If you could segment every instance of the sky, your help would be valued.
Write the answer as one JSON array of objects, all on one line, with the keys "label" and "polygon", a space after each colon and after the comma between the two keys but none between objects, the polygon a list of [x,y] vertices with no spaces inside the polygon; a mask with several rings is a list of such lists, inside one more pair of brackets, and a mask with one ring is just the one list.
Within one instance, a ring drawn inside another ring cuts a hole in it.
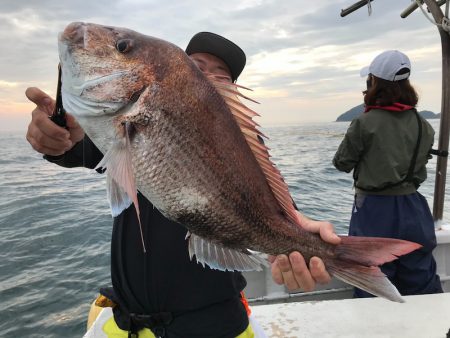
[{"label": "sky", "polygon": [[342,19],[341,10],[352,5],[356,0],[313,1],[299,0],[232,0],[222,1],[200,0],[75,0],[1,0],[0,6],[0,130],[26,130],[34,105],[25,98],[26,87],[37,86],[54,97],[56,91],[58,58],[57,36],[70,22],[79,21],[124,27],[172,42],[184,49],[192,36],[199,31],[210,31],[224,36],[238,44],[247,54],[247,64],[238,82],[242,85],[253,89],[250,96],[261,103],[253,108],[262,115],[256,121],[262,126],[299,123],[313,123],[333,121],[341,114],[362,102],[361,91],[365,89],[365,79],[360,77],[359,72],[362,67],[367,66],[376,55],[387,49],[397,49],[407,54],[412,62],[411,81],[420,95],[418,109],[440,112],[441,98],[441,44],[437,28],[418,9],[405,20],[399,14],[410,4],[412,0],[374,0],[370,17],[366,6]]}]

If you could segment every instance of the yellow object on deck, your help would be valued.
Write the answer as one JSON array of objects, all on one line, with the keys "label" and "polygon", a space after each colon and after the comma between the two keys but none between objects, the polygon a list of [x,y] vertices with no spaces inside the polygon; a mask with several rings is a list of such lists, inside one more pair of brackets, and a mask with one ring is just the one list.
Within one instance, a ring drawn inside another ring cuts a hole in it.
[{"label": "yellow object on deck", "polygon": [[90,331],[89,330],[96,319],[102,310],[104,308],[109,307],[114,308],[116,305],[113,301],[106,297],[100,294],[97,298],[92,304],[88,315],[87,326],[87,331]]},{"label": "yellow object on deck", "polygon": [[95,301],[95,305],[102,308],[109,307],[113,308],[117,305],[112,300],[101,294],[100,294]]},{"label": "yellow object on deck", "polygon": [[91,305],[90,310],[88,315],[87,324],[87,332],[91,328],[93,324],[99,315],[103,308],[96,305],[94,300],[94,302]]},{"label": "yellow object on deck", "polygon": [[[96,323],[95,322],[104,309],[109,307],[113,308],[116,304],[104,296],[100,295],[92,304],[88,316],[87,325],[87,329],[88,333],[84,336],[86,337],[93,325],[101,325],[102,337],[115,338],[128,338],[128,332],[123,330],[118,327],[111,312],[111,315],[104,321]],[[235,338],[255,338],[255,334],[253,330],[251,325],[249,324],[245,331]],[[139,338],[155,338],[154,334],[149,329],[145,328],[138,332]]]}]

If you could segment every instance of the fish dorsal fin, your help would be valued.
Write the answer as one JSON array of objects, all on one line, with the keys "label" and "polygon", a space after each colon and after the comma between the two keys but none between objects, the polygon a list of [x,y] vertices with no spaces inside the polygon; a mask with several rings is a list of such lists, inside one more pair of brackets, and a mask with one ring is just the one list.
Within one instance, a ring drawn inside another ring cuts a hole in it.
[{"label": "fish dorsal fin", "polygon": [[95,169],[104,168],[107,172],[107,194],[113,218],[117,216],[121,213],[133,203],[134,204],[140,229],[142,243],[144,252],[146,252],[143,235],[142,227],[140,219],[140,214],[139,205],[137,197],[137,192],[132,165],[130,146],[130,141],[127,132],[124,137],[117,140],[113,145],[106,153]]},{"label": "fish dorsal fin", "polygon": [[188,241],[190,259],[192,260],[195,254],[196,261],[204,266],[207,264],[210,268],[225,271],[252,271],[254,270],[259,271],[263,270],[261,266],[268,266],[267,260],[259,256],[248,251],[244,252],[228,248],[220,244],[213,243],[197,235],[188,233],[187,237]]},{"label": "fish dorsal fin", "polygon": [[272,191],[276,199],[286,215],[286,217],[296,224],[300,224],[298,214],[294,207],[293,201],[289,192],[288,187],[283,178],[279,170],[275,167],[274,163],[270,160],[269,149],[263,142],[264,135],[257,129],[258,125],[253,120],[254,116],[260,115],[244,105],[239,98],[243,98],[258,103],[239,92],[238,88],[249,89],[230,82],[226,82],[212,75],[207,77],[212,83],[224,99],[240,128],[248,144],[261,168]]}]

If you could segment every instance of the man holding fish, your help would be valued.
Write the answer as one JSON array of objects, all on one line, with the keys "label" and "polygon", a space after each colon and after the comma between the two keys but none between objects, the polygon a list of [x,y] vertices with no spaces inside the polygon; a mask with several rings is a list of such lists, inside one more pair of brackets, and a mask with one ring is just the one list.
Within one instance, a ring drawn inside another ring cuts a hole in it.
[{"label": "man holding fish", "polygon": [[[107,335],[123,333],[125,338],[130,331],[150,338],[151,334],[145,327],[150,328],[155,335],[170,337],[252,337],[254,333],[248,320],[247,313],[242,301],[242,292],[247,282],[240,272],[214,270],[203,266],[189,258],[185,228],[165,217],[139,192],[137,196],[140,212],[138,219],[134,206],[128,207],[114,218],[112,241],[111,270],[113,290],[103,290],[104,294],[114,302],[114,320],[103,328]],[[28,130],[27,139],[35,150],[46,155],[45,159],[65,167],[79,167],[96,168],[104,154],[95,146],[73,115],[66,114],[66,128],[59,127],[48,118],[54,111],[55,101],[37,88],[28,88],[25,95],[36,104]],[[217,77],[221,81],[234,83],[245,66],[246,58],[244,52],[232,42],[216,34],[203,32],[195,35],[189,43],[186,52],[194,63],[203,73]],[[306,291],[314,290],[316,283],[328,283],[330,278],[322,260],[317,257],[311,257],[308,265],[301,254],[296,251],[288,255],[269,256],[274,280],[280,284],[284,284],[291,290],[300,288]],[[323,240],[336,245],[341,241],[334,233],[331,223],[310,220],[298,213],[302,228],[312,232],[319,233]],[[129,48],[124,41],[122,47],[118,44],[116,48]],[[148,248],[144,253],[143,246]]]}]

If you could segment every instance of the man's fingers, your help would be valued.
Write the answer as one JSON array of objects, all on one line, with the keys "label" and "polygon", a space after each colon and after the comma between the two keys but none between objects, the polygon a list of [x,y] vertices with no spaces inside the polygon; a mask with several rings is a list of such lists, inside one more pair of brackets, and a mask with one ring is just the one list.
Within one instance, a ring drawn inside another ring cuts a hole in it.
[{"label": "man's fingers", "polygon": [[309,264],[310,268],[310,271],[312,276],[316,282],[322,284],[326,284],[330,282],[331,281],[331,277],[326,270],[325,266],[323,262],[320,258],[316,257],[312,257]]},{"label": "man's fingers", "polygon": [[37,151],[44,154],[56,156],[62,154],[73,146],[72,142],[70,139],[70,133],[65,129],[58,126],[50,120],[47,114],[37,107],[32,113],[32,120],[28,127],[26,138],[33,148]]},{"label": "man's fingers", "polygon": [[[32,112],[32,118],[28,128],[26,137],[28,141],[35,150],[41,153],[49,155],[60,155],[73,147],[74,141],[71,140],[72,135],[68,130],[57,125],[49,118],[53,113],[55,105],[55,101],[45,93],[39,89],[34,87],[26,88],[25,94],[29,100],[36,104],[36,108]],[[81,138],[83,133],[82,129],[79,130],[77,139]]]},{"label": "man's fingers", "polygon": [[270,255],[268,255],[268,258],[267,258],[270,263],[274,263],[274,262],[276,258],[276,256]]},{"label": "man's fingers", "polygon": [[[42,111],[39,107],[33,110],[32,115],[32,122],[29,126],[34,125],[39,132],[33,137],[40,141],[39,137],[44,137],[46,136],[53,139],[64,142],[65,141],[69,141],[70,135],[69,131],[59,126],[50,119],[46,113]],[[65,145],[69,147],[69,144]]]},{"label": "man's fingers", "polygon": [[69,129],[80,128],[81,128],[76,119],[71,114],[67,113],[66,112],[65,118],[66,116],[66,124]]},{"label": "man's fingers", "polygon": [[283,276],[281,271],[276,261],[274,260],[271,265],[271,268],[272,278],[276,284],[280,285],[284,284]]},{"label": "man's fingers", "polygon": [[289,259],[291,264],[294,277],[297,283],[301,287],[303,291],[310,291],[314,290],[315,286],[315,281],[311,275],[311,274],[302,255],[298,252],[293,252],[289,255]]},{"label": "man's fingers", "polygon": [[79,124],[72,114],[66,113],[66,123],[67,127],[70,132],[70,139],[74,145],[83,139],[85,135],[84,131]]},{"label": "man's fingers", "polygon": [[[278,284],[283,284],[291,291],[298,289],[301,289],[306,292],[314,290],[317,283],[324,284],[331,282],[331,277],[327,271],[323,262],[319,257],[312,257],[309,263],[309,269],[303,257],[299,252],[292,252],[289,256],[283,255],[278,255],[272,265],[272,276],[274,281]],[[269,260],[273,262],[274,256],[269,256]]]},{"label": "man's fingers", "polygon": [[288,257],[285,255],[279,255],[276,259],[276,263],[280,269],[285,286],[290,290],[294,290],[300,288],[300,286],[296,279]]},{"label": "man's fingers", "polygon": [[[34,87],[31,87],[26,89],[25,93],[28,99],[36,104],[37,106],[32,112],[32,121],[29,126],[28,133],[36,142],[41,142],[41,138],[45,138],[45,136],[52,138],[58,139],[63,142],[69,140],[71,134],[65,129],[60,127],[51,121],[48,117],[52,115],[55,103],[53,99],[44,92],[39,89]],[[42,146],[49,146],[45,144]],[[45,139],[44,142],[48,142]]]},{"label": "man's fingers", "polygon": [[55,103],[53,99],[44,92],[39,89],[35,87],[30,87],[26,89],[25,94],[28,99],[37,105],[38,108],[47,113],[49,117],[53,112],[54,107]]},{"label": "man's fingers", "polygon": [[341,240],[339,236],[334,232],[334,228],[332,224],[328,222],[323,222],[323,225],[321,225],[319,232],[322,239],[327,242],[333,244],[339,244]]},{"label": "man's fingers", "polygon": [[69,139],[65,139],[50,137],[44,133],[34,124],[30,124],[27,133],[26,137],[32,148],[40,153],[54,156],[63,154],[66,150],[72,148],[72,143]]},{"label": "man's fingers", "polygon": [[298,285],[294,278],[288,257],[285,255],[280,255],[276,256],[271,256],[275,259],[272,264],[272,278],[274,282],[280,285],[284,284],[289,290],[298,289]]},{"label": "man's fingers", "polygon": [[323,221],[316,221],[308,219],[306,216],[302,215],[303,222],[301,223],[301,227],[306,230],[310,232],[319,233],[321,228],[326,226],[327,230],[331,225],[331,229],[332,227],[331,223]]},{"label": "man's fingers", "polygon": [[[339,236],[335,233],[333,225],[330,222],[322,221],[307,220],[302,223],[302,228],[310,232],[319,233],[322,239],[327,242],[333,244],[339,244],[341,240]],[[307,217],[301,216],[305,219]]]}]

